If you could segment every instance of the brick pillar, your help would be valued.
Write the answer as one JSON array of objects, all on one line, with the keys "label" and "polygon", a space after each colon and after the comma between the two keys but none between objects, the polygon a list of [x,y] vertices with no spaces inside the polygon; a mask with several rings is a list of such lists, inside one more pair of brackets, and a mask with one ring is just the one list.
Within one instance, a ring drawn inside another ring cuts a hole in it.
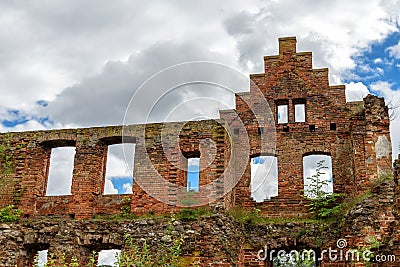
[{"label": "brick pillar", "polygon": [[292,99],[289,99],[288,104],[288,123],[294,123],[295,121],[295,112],[294,105]]},{"label": "brick pillar", "polygon": [[32,218],[35,214],[36,202],[36,198],[41,196],[45,196],[46,192],[47,176],[50,160],[51,149],[42,147],[38,144],[31,142],[33,143],[29,144],[25,151],[26,155],[26,162],[25,173],[21,182],[22,193],[21,200],[19,207],[23,212],[23,214],[29,215]]},{"label": "brick pillar", "polygon": [[96,197],[102,194],[102,187],[104,176],[104,168],[107,146],[101,143],[91,145],[87,144],[82,144],[77,146],[76,151],[71,192],[73,196],[73,202],[69,210],[69,214],[74,214],[76,219],[91,218],[94,213],[95,209],[94,205]]},{"label": "brick pillar", "polygon": [[392,170],[392,159],[391,144],[389,128],[390,122],[388,112],[388,108],[385,104],[384,99],[371,95],[364,98],[365,118],[366,123],[365,128],[365,135],[364,139],[365,149],[365,158],[366,178],[369,183],[377,180],[381,174],[389,174]]}]

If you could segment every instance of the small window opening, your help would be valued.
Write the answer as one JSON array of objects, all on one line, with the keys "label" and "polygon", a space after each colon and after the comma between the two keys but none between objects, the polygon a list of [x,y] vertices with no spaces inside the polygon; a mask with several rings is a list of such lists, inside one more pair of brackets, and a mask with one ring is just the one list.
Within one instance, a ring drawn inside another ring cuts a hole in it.
[{"label": "small window opening", "polygon": [[264,133],[264,128],[262,127],[258,127],[258,134],[260,134],[260,135]]},{"label": "small window opening", "polygon": [[132,194],[133,174],[134,159],[135,149],[135,144],[131,143],[124,143],[122,144],[117,144],[109,145],[107,155],[106,171],[104,187],[104,195],[113,194]]},{"label": "small window opening", "polygon": [[234,135],[237,135],[235,136],[239,135],[239,128],[235,128],[234,131]]},{"label": "small window opening", "polygon": [[51,149],[50,162],[46,192],[46,196],[69,195],[71,194],[72,178],[74,166],[75,147],[57,147]]},{"label": "small window opening", "polygon": [[299,99],[293,99],[294,111],[294,116],[295,122],[305,122],[306,120],[306,99],[301,99],[301,98]]},{"label": "small window opening", "polygon": [[97,266],[117,266],[118,259],[121,252],[121,250],[117,249],[111,249],[107,250],[101,250],[98,254],[98,262]]},{"label": "small window opening", "polygon": [[336,123],[330,123],[330,130],[335,131],[336,131]]},{"label": "small window opening", "polygon": [[277,106],[277,118],[278,124],[281,124],[288,123],[288,104],[281,104]]},{"label": "small window opening", "polygon": [[330,156],[324,155],[310,155],[303,157],[303,165],[304,187],[304,196],[311,198],[315,198],[327,196],[333,192],[333,184],[332,165],[332,161]]},{"label": "small window opening", "polygon": [[47,258],[48,250],[40,250],[42,251],[38,251],[35,257],[35,266],[39,267],[43,267],[46,266],[47,260]]},{"label": "small window opening", "polygon": [[271,198],[271,197],[278,196],[278,174],[277,157],[273,156],[259,156],[251,158],[251,197],[257,202],[262,202]]},{"label": "small window opening", "polygon": [[316,126],[312,124],[313,125],[309,125],[309,128],[310,132],[315,132],[316,130]]},{"label": "small window opening", "polygon": [[200,166],[200,158],[188,158],[188,162],[187,179],[187,191],[193,191],[198,192],[199,190],[199,186]]},{"label": "small window opening", "polygon": [[295,122],[304,122],[306,121],[305,110],[305,104],[296,104],[294,105],[295,113]]}]

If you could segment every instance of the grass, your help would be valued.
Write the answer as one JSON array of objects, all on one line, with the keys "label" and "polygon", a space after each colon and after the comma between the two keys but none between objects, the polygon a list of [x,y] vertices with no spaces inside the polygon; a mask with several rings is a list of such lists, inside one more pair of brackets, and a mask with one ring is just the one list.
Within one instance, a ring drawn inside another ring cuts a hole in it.
[{"label": "grass", "polygon": [[228,211],[228,214],[232,216],[235,221],[242,223],[250,223],[260,225],[276,224],[276,225],[280,224],[293,223],[314,223],[318,222],[318,220],[306,218],[289,217],[273,218],[267,218],[262,216],[259,209],[247,210],[241,207],[237,207]]},{"label": "grass", "polygon": [[212,213],[211,209],[208,207],[199,207],[201,208],[193,209],[181,209],[179,213],[175,215],[175,218],[177,219],[186,220],[184,221],[194,220],[198,218],[205,217],[209,217]]}]

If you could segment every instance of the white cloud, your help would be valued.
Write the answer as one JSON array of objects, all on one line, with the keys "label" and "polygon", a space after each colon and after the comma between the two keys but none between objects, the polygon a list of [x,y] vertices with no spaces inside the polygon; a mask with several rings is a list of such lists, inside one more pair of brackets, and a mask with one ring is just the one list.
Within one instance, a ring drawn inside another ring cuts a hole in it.
[{"label": "white cloud", "polygon": [[345,90],[346,96],[346,100],[347,102],[358,101],[362,101],[364,97],[368,95],[369,93],[369,91],[367,87],[361,82],[353,83],[355,82],[351,82],[347,84],[346,85],[346,92]]},{"label": "white cloud", "polygon": [[200,158],[189,158],[188,161],[188,166],[199,166],[200,162]]},{"label": "white cloud", "polygon": [[130,183],[124,183],[122,188],[123,190],[123,194],[132,194],[132,184]]},{"label": "white cloud", "polygon": [[392,150],[393,159],[396,159],[400,152],[400,93],[400,88],[395,89],[392,84],[391,84],[386,81],[379,81],[371,84],[371,90],[378,93],[379,95],[384,97],[385,101],[389,108],[389,112],[391,120],[390,130],[391,136],[392,147],[393,151]]},{"label": "white cloud", "polygon": [[379,67],[378,67],[375,69],[376,71],[379,75],[383,75],[384,73],[384,69],[383,69]]},{"label": "white cloud", "polygon": [[300,51],[312,51],[314,55],[314,67],[330,67],[331,81],[335,81],[349,70],[356,66],[352,57],[364,50],[373,42],[383,40],[389,33],[397,31],[395,22],[386,19],[391,6],[382,6],[381,2],[376,0],[361,3],[360,1],[343,1],[316,2],[311,0],[303,1],[300,6],[295,0],[287,0],[285,1],[265,1],[260,3],[258,12],[242,12],[235,15],[226,20],[227,31],[236,39],[241,61],[245,63],[250,60],[255,64],[257,71],[262,71],[262,63],[259,59],[266,54],[276,54],[277,38],[283,36],[298,36],[298,46]]},{"label": "white cloud", "polygon": [[400,59],[400,41],[399,43],[393,46],[387,48],[386,50],[389,54],[392,58],[393,57],[397,59]]},{"label": "white cloud", "polygon": [[[183,43],[168,42],[158,43],[149,47],[140,53],[132,55],[127,61],[109,61],[100,74],[85,79],[80,83],[67,88],[45,107],[41,109],[40,116],[49,116],[52,120],[62,123],[76,123],[82,126],[92,126],[121,124],[130,99],[144,81],[154,74],[172,65],[188,61],[206,60],[210,61],[225,62],[233,66],[232,58],[226,60],[223,55],[212,53],[195,43]],[[225,90],[209,86],[204,90],[197,90],[200,86],[191,86],[179,87],[167,94],[162,95],[166,89],[164,85],[165,80],[136,96],[135,109],[129,123],[143,123],[149,114],[147,110],[152,110],[151,119],[155,121],[161,121],[175,107],[185,108],[189,111],[188,106],[181,104],[187,102],[188,92],[194,91],[197,96],[208,96],[212,99],[225,100],[233,102],[233,94],[229,95]],[[220,107],[225,103],[214,103],[204,105],[197,105],[201,112],[206,113],[217,108],[209,108],[216,105]],[[188,116],[188,112],[174,112],[182,117]],[[159,100],[160,102],[156,109],[151,109]],[[191,111],[194,117],[199,112]],[[193,111],[194,105],[189,105]],[[247,90],[241,86],[240,90]]]},{"label": "white cloud", "polygon": [[44,267],[47,262],[47,258],[48,250],[42,250],[38,252],[37,257],[37,266],[40,267]]},{"label": "white cloud", "polygon": [[105,195],[110,194],[118,194],[118,191],[114,186],[112,182],[109,178],[106,178],[105,180],[104,189],[104,193]]},{"label": "white cloud", "polygon": [[164,67],[189,60],[214,60],[236,66],[239,60],[242,64],[242,68],[259,72],[262,68],[262,56],[277,53],[277,37],[292,35],[298,36],[299,50],[314,51],[315,67],[331,67],[331,81],[340,82],[343,73],[354,66],[352,57],[373,42],[381,40],[391,32],[396,30],[393,10],[399,10],[397,1],[380,1],[376,0],[365,2],[332,1],[325,3],[308,0],[299,5],[294,0],[276,1],[241,1],[217,2],[207,0],[199,2],[155,1],[150,3],[117,0],[109,3],[70,1],[33,3],[5,2],[0,3],[2,14],[0,21],[0,92],[2,96],[0,106],[34,112],[36,101],[44,99],[52,103],[45,113],[64,125],[88,126],[120,123],[121,114],[134,90],[148,77]]},{"label": "white cloud", "polygon": [[106,178],[123,177],[132,177],[134,156],[135,150],[135,144],[126,143],[124,144],[117,144],[108,146],[108,151],[106,169]]},{"label": "white cloud", "polygon": [[51,149],[50,163],[46,195],[67,195],[71,194],[72,177],[73,173],[74,165],[75,147],[57,147]]},{"label": "white cloud", "polygon": [[[196,42],[204,46],[204,50],[212,49],[227,54],[234,55],[234,43],[226,33],[220,18],[237,10],[246,7],[247,3],[220,3],[220,9],[210,8],[211,0],[188,4],[159,1],[149,3],[118,0],[108,3],[104,2],[100,4],[96,1],[83,2],[75,0],[54,2],[46,1],[39,4],[31,2],[23,4],[15,2],[1,3],[2,16],[0,23],[0,90],[2,97],[0,104],[12,108],[30,110],[37,99],[52,100],[66,88],[100,72],[105,62],[116,60],[123,60],[134,54],[160,42],[176,41],[177,43]],[[157,70],[158,64],[155,52],[153,58],[148,60],[154,63],[153,70]],[[175,51],[183,54],[190,52],[190,48]],[[157,53],[164,53],[160,49]]]}]

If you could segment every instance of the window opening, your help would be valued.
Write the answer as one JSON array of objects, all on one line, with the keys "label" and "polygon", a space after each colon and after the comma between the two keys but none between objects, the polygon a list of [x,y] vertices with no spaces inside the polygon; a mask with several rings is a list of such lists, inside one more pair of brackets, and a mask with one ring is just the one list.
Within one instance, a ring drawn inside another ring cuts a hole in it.
[{"label": "window opening", "polygon": [[295,122],[304,122],[306,121],[305,110],[305,104],[303,103],[299,104],[295,104],[294,106],[295,114]]},{"label": "window opening", "polygon": [[71,193],[72,178],[74,166],[75,147],[57,147],[51,149],[50,160],[50,164],[48,173],[48,177],[46,191],[46,196],[70,195]]},{"label": "window opening", "polygon": [[115,264],[117,263],[121,250],[117,249],[112,249],[108,250],[101,250],[98,254],[98,265],[96,266],[116,266]]},{"label": "window opening", "polygon": [[106,170],[104,188],[104,195],[113,194],[132,194],[133,174],[134,159],[135,149],[135,144],[131,143],[122,143],[120,144],[113,144],[108,146],[107,157]]},{"label": "window opening", "polygon": [[200,165],[200,158],[188,158],[188,162],[187,177],[187,191],[194,191],[198,192],[199,190],[199,185]]},{"label": "window opening", "polygon": [[48,250],[40,250],[42,251],[38,251],[37,255],[36,253],[35,262],[35,266],[40,267],[45,267],[47,262],[47,256]]},{"label": "window opening", "polygon": [[257,202],[262,202],[271,198],[271,197],[278,196],[278,174],[277,157],[273,156],[259,156],[251,158],[251,197]]},{"label": "window opening", "polygon": [[288,123],[288,104],[281,104],[277,106],[277,116],[278,124],[281,124]]},{"label": "window opening", "polygon": [[320,195],[328,195],[333,193],[333,185],[332,164],[332,160],[330,156],[326,155],[309,155],[303,157],[303,165],[304,187],[304,193],[306,197],[312,198],[316,198]]}]

